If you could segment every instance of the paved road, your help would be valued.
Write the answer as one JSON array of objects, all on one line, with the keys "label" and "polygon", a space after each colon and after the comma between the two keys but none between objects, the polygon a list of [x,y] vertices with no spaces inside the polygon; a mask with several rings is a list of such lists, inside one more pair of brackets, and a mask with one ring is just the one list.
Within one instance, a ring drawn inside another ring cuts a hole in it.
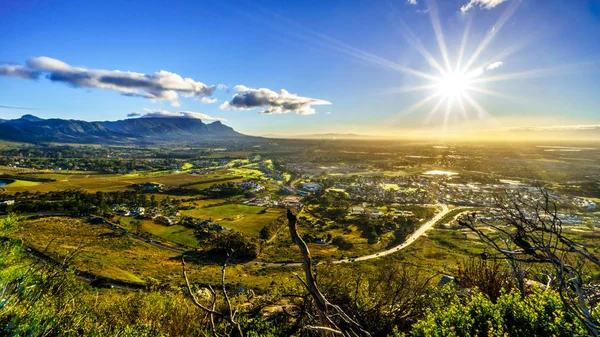
[{"label": "paved road", "polygon": [[[338,264],[360,261],[364,261],[381,257],[397,252],[407,247],[417,240],[422,235],[432,227],[447,214],[451,211],[446,204],[440,204],[442,211],[424,224],[416,231],[407,238],[405,242],[389,249],[377,253],[354,258],[344,259],[329,262],[327,263]],[[89,218],[94,219],[99,223],[115,231],[123,233],[141,241],[145,242],[157,248],[162,249],[179,254],[184,254],[185,250],[179,249],[162,244],[133,233],[121,227],[111,223],[102,218],[89,216]],[[133,285],[118,281],[105,279],[102,283],[102,286],[112,288],[133,291],[137,291],[144,286]],[[257,261],[252,261],[245,264],[251,265],[255,265],[271,267],[300,267],[303,263],[268,263]],[[94,275],[78,272],[76,272],[77,279],[85,282],[90,283],[97,279]],[[45,256],[39,252],[35,252],[28,248],[28,251],[48,261],[54,261],[47,256]]]},{"label": "paved road", "polygon": [[[451,211],[446,204],[438,204],[434,206],[442,207],[442,211],[438,213],[431,219],[424,224],[412,234],[406,238],[404,242],[398,245],[383,251],[376,253],[362,256],[354,258],[350,258],[332,261],[328,261],[328,263],[337,264],[370,260],[378,258],[395,253],[407,247],[417,240],[422,235],[436,224],[440,220]],[[147,243],[157,248],[179,254],[183,254],[187,251],[159,243],[139,235],[133,233],[117,225],[100,218],[89,216],[94,218],[103,225],[113,230],[129,235],[134,238]],[[303,264],[299,262],[288,263],[275,262],[250,261],[245,264],[249,265],[255,265],[273,267],[299,267]]]},{"label": "paved road", "polygon": [[[424,224],[412,234],[402,243],[389,249],[376,253],[362,256],[354,258],[350,258],[333,261],[329,261],[326,263],[338,264],[361,261],[364,261],[381,257],[397,252],[411,245],[417,239],[436,224],[440,220],[451,211],[446,204],[439,204],[438,206],[442,208],[441,212],[437,214],[431,219]],[[275,267],[275,266],[282,267],[298,267],[302,266],[302,263],[268,263],[257,261],[253,261],[246,263],[255,265]]]},{"label": "paved road", "polygon": [[[327,262],[327,263],[338,264],[370,260],[378,258],[395,253],[407,247],[413,243],[421,236],[430,229],[440,220],[451,211],[446,204],[438,204],[433,206],[441,207],[442,211],[438,213],[431,219],[424,224],[412,234],[406,238],[404,242],[398,245],[383,251],[376,253],[353,258],[349,258]],[[133,233],[124,228],[109,222],[102,218],[89,215],[90,220],[96,220],[97,223],[105,226],[110,229],[130,236],[135,239],[145,242],[157,248],[169,251],[178,254],[183,254],[187,251],[163,244]],[[245,263],[248,265],[255,265],[267,267],[298,267],[303,266],[301,262],[284,263],[280,262],[273,262],[252,261]]]}]

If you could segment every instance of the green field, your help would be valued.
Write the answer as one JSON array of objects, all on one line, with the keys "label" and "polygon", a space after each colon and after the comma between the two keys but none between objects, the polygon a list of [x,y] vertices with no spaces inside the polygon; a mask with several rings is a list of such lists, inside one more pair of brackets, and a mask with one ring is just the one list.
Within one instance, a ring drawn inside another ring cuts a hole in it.
[{"label": "green field", "polygon": [[241,178],[229,171],[220,171],[209,175],[194,175],[186,173],[163,173],[155,175],[114,175],[92,174],[68,174],[46,173],[22,174],[24,181],[27,177],[36,178],[43,178],[56,180],[50,182],[36,183],[25,181],[19,184],[15,183],[5,186],[6,192],[21,192],[25,191],[36,192],[36,191],[43,192],[80,188],[91,192],[102,191],[106,192],[113,191],[122,191],[127,190],[132,184],[154,183],[158,183],[169,186],[179,186],[197,188],[194,184],[204,184],[208,187],[214,183],[227,181]]},{"label": "green field", "polygon": [[[48,255],[60,261],[78,249],[69,265],[78,270],[113,279],[129,282],[145,284],[171,284],[179,286],[183,284],[180,255],[166,251],[130,237],[121,235],[103,226],[90,224],[80,219],[65,217],[49,217],[22,222],[19,231],[13,234],[13,238],[23,240],[24,244]],[[295,282],[294,269],[266,268],[252,264],[245,265],[231,264],[227,269],[227,284],[233,287],[246,286],[265,291],[272,285],[271,280],[275,280],[279,283]],[[215,284],[220,282],[221,266],[213,262],[207,264],[188,261],[189,277],[192,282],[204,284]],[[172,226],[176,232],[178,226]]]},{"label": "green field", "polygon": [[71,265],[80,270],[114,279],[137,283],[146,283],[161,279],[170,274],[177,274],[179,267],[176,254],[159,249],[140,241],[126,236],[120,235],[101,225],[92,225],[78,219],[63,217],[49,217],[25,222],[16,236],[23,240],[25,244],[39,251],[44,251],[49,255],[60,261],[79,248],[81,250],[74,255]]},{"label": "green field", "polygon": [[190,210],[183,210],[180,212],[182,215],[191,216],[196,218],[210,220],[230,229],[240,231],[255,236],[257,236],[262,228],[284,214],[285,209],[276,209],[264,207],[252,206],[237,204],[226,204],[228,205],[212,206]]}]

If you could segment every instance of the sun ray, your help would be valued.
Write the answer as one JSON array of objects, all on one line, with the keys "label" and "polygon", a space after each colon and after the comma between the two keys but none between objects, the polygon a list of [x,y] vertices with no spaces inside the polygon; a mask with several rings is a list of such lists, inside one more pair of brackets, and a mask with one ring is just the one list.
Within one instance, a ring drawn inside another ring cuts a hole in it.
[{"label": "sun ray", "polygon": [[469,104],[476,110],[480,119],[484,119],[488,117],[490,114],[480,105],[468,94],[464,92],[464,97]]},{"label": "sun ray", "polygon": [[444,134],[445,134],[448,125],[448,121],[450,114],[452,106],[452,99],[450,98],[447,99],[446,110],[444,116],[443,128]]},{"label": "sun ray", "polygon": [[258,9],[265,17],[269,17],[270,20],[266,20],[262,23],[273,27],[281,31],[281,26],[270,22],[278,20],[286,23],[288,27],[296,28],[295,32],[289,29],[282,32],[290,37],[300,40],[306,43],[329,49],[366,62],[384,67],[388,69],[430,80],[436,80],[434,76],[418,70],[398,64],[380,56],[362,50],[326,35],[310,29],[283,15],[273,10],[258,5]]},{"label": "sun ray", "polygon": [[437,84],[426,84],[428,85],[413,86],[395,87],[387,89],[384,93],[386,94],[405,93],[419,91],[424,91],[434,89],[437,87]]},{"label": "sun ray", "polygon": [[461,96],[458,100],[458,104],[463,118],[464,120],[468,120],[468,115],[462,99],[462,94]]},{"label": "sun ray", "polygon": [[404,117],[408,115],[437,97],[441,96],[441,93],[434,93],[419,101],[410,106],[399,113],[397,115],[400,117]]},{"label": "sun ray", "polygon": [[441,26],[438,12],[437,3],[433,0],[428,0],[427,2],[430,10],[429,15],[432,26],[435,33],[439,48],[443,59],[446,66],[447,71],[451,71],[450,61],[446,46],[445,40]]},{"label": "sun ray", "polygon": [[463,35],[456,63],[455,72],[459,72],[461,68],[461,65],[468,39],[468,36],[470,32],[472,21],[472,16],[469,16]]},{"label": "sun ray", "polygon": [[475,69],[480,68],[485,68],[491,63],[496,61],[500,61],[504,60],[515,53],[519,51],[528,45],[533,41],[533,37],[529,37],[531,38],[524,39],[518,42],[513,43],[509,48],[504,49],[500,52],[489,58],[479,63],[479,66],[475,67]]},{"label": "sun ray", "polygon": [[468,86],[468,90],[473,91],[500,98],[512,100],[516,100],[516,98],[512,96],[496,91],[489,90],[487,89],[474,86]]},{"label": "sun ray", "polygon": [[483,40],[479,45],[476,50],[470,58],[462,69],[464,71],[470,68],[473,63],[477,60],[482,52],[486,49],[490,42],[494,39],[497,34],[502,28],[506,22],[510,19],[517,9],[521,1],[514,1],[504,13],[493,27],[489,30],[487,34]]},{"label": "sun ray", "polygon": [[440,99],[430,112],[427,115],[424,124],[429,124],[434,115],[435,115],[443,103],[447,98],[443,97],[440,98]]},{"label": "sun ray", "polygon": [[539,68],[521,72],[517,72],[494,76],[475,79],[470,83],[487,83],[518,79],[530,79],[544,77],[548,77],[566,75],[579,72],[591,65],[600,63],[597,61],[589,62],[555,67]]},{"label": "sun ray", "polygon": [[404,20],[398,18],[396,23],[395,21],[394,23],[396,27],[399,23],[402,27],[397,27],[398,31],[410,45],[416,49],[419,53],[429,64],[431,66],[437,70],[442,74],[446,71],[442,66],[425,47],[422,43],[416,36],[409,27]]}]

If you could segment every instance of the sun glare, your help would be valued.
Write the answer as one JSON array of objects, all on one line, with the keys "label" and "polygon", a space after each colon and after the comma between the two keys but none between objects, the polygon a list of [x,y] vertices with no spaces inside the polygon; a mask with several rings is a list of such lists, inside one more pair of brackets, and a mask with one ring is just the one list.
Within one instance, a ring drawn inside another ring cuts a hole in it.
[{"label": "sun glare", "polygon": [[454,72],[448,72],[441,77],[437,82],[436,88],[437,88],[439,94],[448,99],[461,99],[466,92],[468,88],[469,83],[468,78],[465,74]]},{"label": "sun glare", "polygon": [[[467,21],[461,43],[457,46],[447,48],[434,0],[429,2],[431,9],[429,14],[438,45],[441,59],[436,59],[423,45],[412,31],[408,25],[402,25],[404,35],[407,40],[431,67],[432,72],[423,72],[413,69],[395,68],[395,69],[420,78],[424,82],[419,85],[399,88],[398,92],[428,91],[429,95],[405,109],[403,116],[419,109],[429,109],[425,123],[429,123],[437,113],[441,113],[444,131],[451,115],[460,116],[465,119],[469,119],[470,111],[476,112],[476,116],[481,119],[491,116],[476,99],[478,95],[490,95],[500,97],[507,97],[493,90],[485,89],[482,84],[511,78],[510,75],[497,76],[497,71],[505,64],[502,59],[515,50],[511,49],[505,50],[495,57],[487,60],[480,60],[483,53],[502,27],[518,7],[519,2],[514,2],[501,17],[496,24],[492,26],[472,54],[467,53],[467,42],[470,31],[471,21]],[[458,51],[455,59],[449,54],[449,49]],[[488,76],[493,72],[496,76]]]}]

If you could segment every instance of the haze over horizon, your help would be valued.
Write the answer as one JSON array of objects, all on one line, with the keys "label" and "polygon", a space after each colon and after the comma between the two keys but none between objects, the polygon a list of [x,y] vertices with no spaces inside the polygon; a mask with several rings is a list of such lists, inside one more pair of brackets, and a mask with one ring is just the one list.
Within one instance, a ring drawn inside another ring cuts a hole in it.
[{"label": "haze over horizon", "polygon": [[0,119],[12,119],[28,113],[44,118],[62,118],[94,121],[157,116],[169,116],[225,122],[240,132],[253,135],[303,135],[329,133],[352,133],[396,138],[406,134],[454,134],[485,130],[525,129],[535,131],[598,130],[600,98],[596,92],[600,63],[600,3],[592,0],[573,2],[557,0],[463,0],[457,1],[399,0],[378,3],[316,2],[289,3],[254,1],[214,3],[176,2],[167,7],[153,0],[142,6],[124,2],[40,3],[33,1],[3,3],[0,15],[0,63]]}]

